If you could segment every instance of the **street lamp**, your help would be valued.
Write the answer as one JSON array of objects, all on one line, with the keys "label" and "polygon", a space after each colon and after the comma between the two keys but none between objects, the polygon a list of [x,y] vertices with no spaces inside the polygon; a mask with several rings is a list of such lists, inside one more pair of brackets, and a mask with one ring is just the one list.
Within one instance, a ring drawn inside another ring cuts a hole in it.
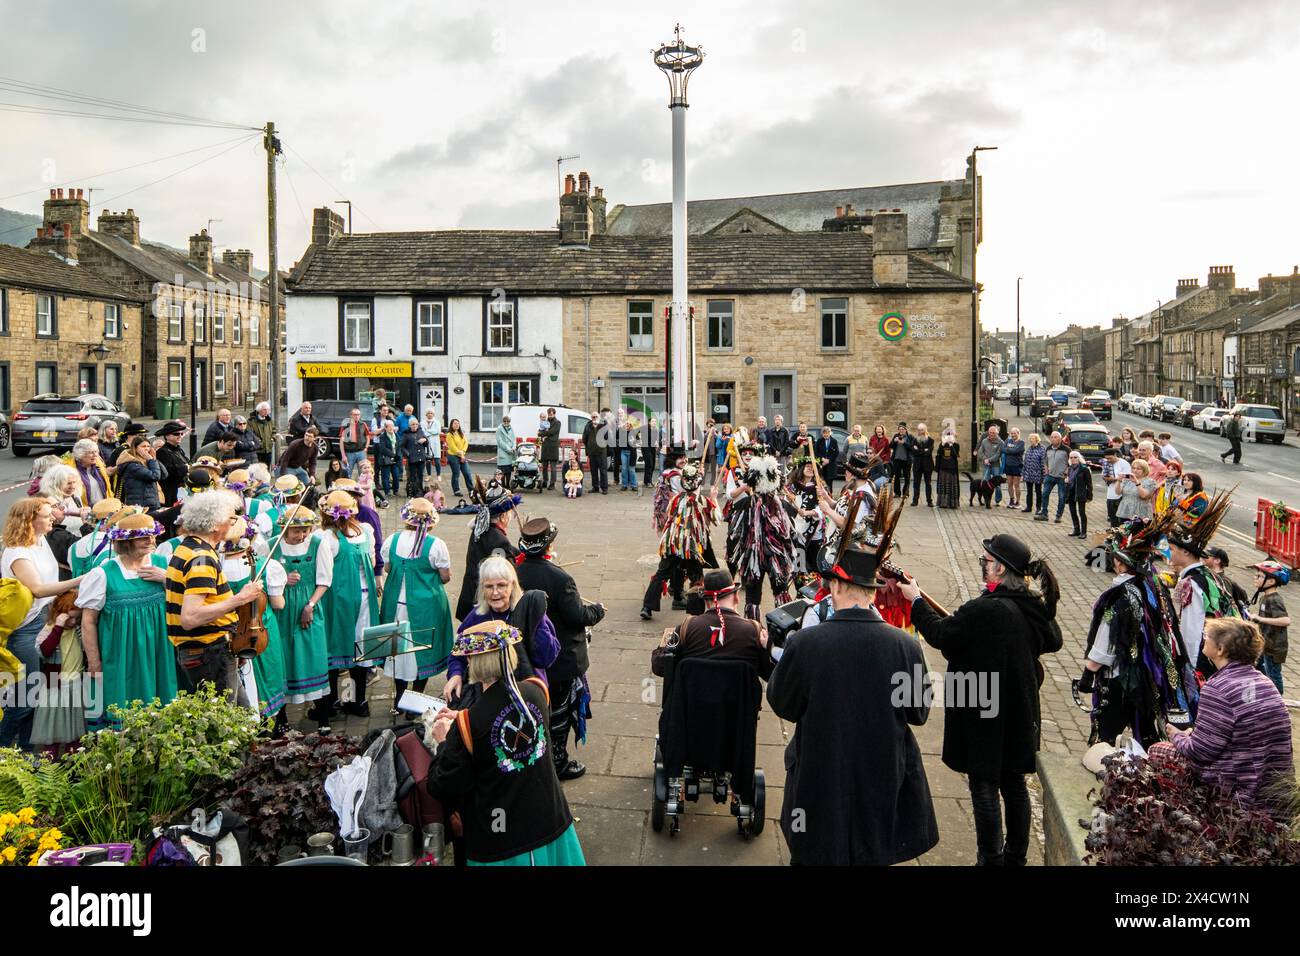
[{"label": "street lamp", "polygon": [[687,87],[691,74],[702,65],[704,54],[702,47],[686,45],[679,23],[675,29],[675,42],[663,45],[653,52],[654,63],[667,77],[670,88],[669,106],[672,117],[673,190],[672,211],[672,290],[667,347],[670,351],[668,362],[667,415],[670,429],[669,442],[676,435],[685,436],[683,413],[687,413],[694,424],[694,395],[687,395],[687,344],[693,354],[696,343],[687,334],[688,299],[685,122],[687,103]]}]

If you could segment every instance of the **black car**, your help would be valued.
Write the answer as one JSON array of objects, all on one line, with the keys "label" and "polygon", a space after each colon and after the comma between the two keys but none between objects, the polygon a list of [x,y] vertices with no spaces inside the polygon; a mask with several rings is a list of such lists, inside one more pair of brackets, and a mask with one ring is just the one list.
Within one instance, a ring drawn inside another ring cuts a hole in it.
[{"label": "black car", "polygon": [[1179,396],[1160,396],[1159,401],[1153,405],[1152,418],[1164,422],[1174,422],[1178,411],[1186,400]]},{"label": "black car", "polygon": [[1079,451],[1090,465],[1099,467],[1110,441],[1110,434],[1104,426],[1088,424],[1081,424],[1068,430],[1065,440],[1071,449]]},{"label": "black car", "polygon": [[70,451],[77,440],[77,433],[84,427],[98,427],[110,421],[116,424],[120,433],[132,421],[131,416],[106,396],[92,393],[66,397],[55,394],[38,395],[26,401],[14,416],[12,430],[13,453],[17,457],[26,457],[34,450],[44,453]]},{"label": "black car", "polygon": [[341,457],[338,436],[343,425],[349,420],[352,409],[360,409],[362,422],[368,425],[374,417],[376,406],[374,400],[312,400],[312,415],[320,423],[320,433],[317,439],[317,455],[320,460]]}]

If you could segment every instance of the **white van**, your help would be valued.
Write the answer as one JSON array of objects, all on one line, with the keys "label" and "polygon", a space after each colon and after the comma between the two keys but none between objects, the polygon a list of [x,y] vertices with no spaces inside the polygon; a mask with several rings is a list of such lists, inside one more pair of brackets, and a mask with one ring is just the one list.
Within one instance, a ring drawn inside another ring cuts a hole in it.
[{"label": "white van", "polygon": [[556,418],[561,422],[560,439],[562,461],[567,460],[569,448],[578,449],[579,461],[586,461],[581,438],[591,417],[588,413],[560,404],[547,405],[515,405],[510,408],[509,415],[517,444],[525,441],[536,442],[540,418],[545,417],[548,408],[556,409]]}]

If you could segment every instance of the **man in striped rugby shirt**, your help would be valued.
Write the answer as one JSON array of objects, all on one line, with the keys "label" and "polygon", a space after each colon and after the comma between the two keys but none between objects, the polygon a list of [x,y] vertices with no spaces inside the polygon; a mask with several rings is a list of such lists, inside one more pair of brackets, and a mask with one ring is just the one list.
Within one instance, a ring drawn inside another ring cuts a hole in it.
[{"label": "man in striped rugby shirt", "polygon": [[202,681],[211,681],[219,691],[236,694],[241,704],[246,704],[230,644],[237,622],[237,609],[255,600],[262,589],[261,583],[249,581],[237,594],[233,593],[222,571],[222,560],[216,548],[225,538],[236,518],[236,500],[230,492],[215,490],[193,495],[185,500],[181,512],[185,535],[174,550],[168,565],[165,588],[166,593],[168,637],[176,648],[181,669],[194,691]]}]

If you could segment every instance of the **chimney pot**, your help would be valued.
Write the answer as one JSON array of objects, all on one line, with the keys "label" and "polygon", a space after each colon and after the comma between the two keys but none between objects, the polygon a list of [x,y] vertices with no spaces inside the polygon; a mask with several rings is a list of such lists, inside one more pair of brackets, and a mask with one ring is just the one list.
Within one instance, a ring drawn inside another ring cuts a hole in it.
[{"label": "chimney pot", "polygon": [[841,204],[835,207],[835,214],[836,218],[843,218],[844,214],[844,208]]},{"label": "chimney pot", "polygon": [[50,198],[52,199],[56,198],[57,189],[51,187],[50,192]]}]

